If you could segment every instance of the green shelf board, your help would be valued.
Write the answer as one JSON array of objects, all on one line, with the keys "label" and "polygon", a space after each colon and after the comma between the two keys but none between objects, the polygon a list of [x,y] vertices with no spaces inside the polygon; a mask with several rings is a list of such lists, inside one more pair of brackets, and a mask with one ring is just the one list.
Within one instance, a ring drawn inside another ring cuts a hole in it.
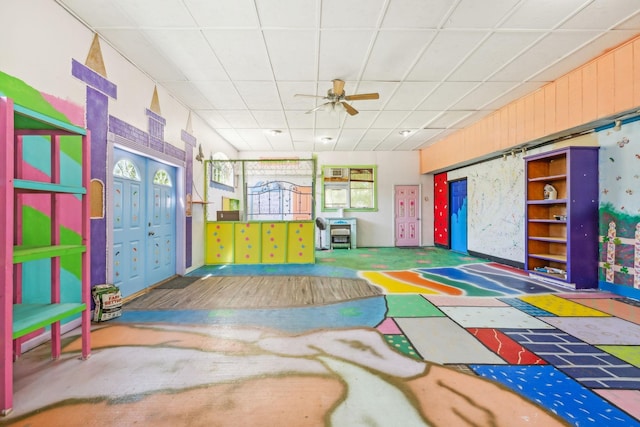
[{"label": "green shelf board", "polygon": [[13,263],[15,264],[35,260],[82,253],[86,251],[86,247],[83,245],[59,245],[55,246],[15,246],[13,249]]},{"label": "green shelf board", "polygon": [[86,309],[86,305],[82,303],[62,303],[58,304],[13,304],[13,339],[15,339],[52,324],[63,319],[82,312]]},{"label": "green shelf board", "polygon": [[14,104],[14,124],[16,129],[52,130],[60,130],[79,135],[86,135],[86,129],[62,121],[35,111],[20,105]]},{"label": "green shelf board", "polygon": [[32,181],[19,179],[14,179],[14,188],[19,189],[25,190],[38,191],[60,193],[82,194],[86,194],[86,190],[84,187],[70,186],[36,181]]}]

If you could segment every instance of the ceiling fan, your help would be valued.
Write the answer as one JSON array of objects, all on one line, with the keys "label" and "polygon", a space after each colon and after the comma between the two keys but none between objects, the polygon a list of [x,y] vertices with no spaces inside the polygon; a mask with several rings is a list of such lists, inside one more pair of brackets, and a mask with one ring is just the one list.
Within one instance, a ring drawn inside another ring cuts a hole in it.
[{"label": "ceiling fan", "polygon": [[308,114],[319,110],[334,111],[338,111],[343,110],[352,116],[358,114],[358,111],[345,101],[366,100],[370,100],[379,99],[379,93],[374,93],[360,94],[346,95],[344,89],[345,81],[338,79],[334,79],[332,88],[328,90],[326,96],[313,95],[297,94],[293,96],[313,97],[326,99],[328,101],[318,106],[313,109],[306,112]]}]

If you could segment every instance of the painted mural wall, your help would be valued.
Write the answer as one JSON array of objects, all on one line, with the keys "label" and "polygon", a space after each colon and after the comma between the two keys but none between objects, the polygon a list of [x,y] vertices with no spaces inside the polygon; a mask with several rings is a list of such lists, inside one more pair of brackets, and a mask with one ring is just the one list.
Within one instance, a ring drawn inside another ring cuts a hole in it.
[{"label": "painted mural wall", "polygon": [[521,152],[516,154],[448,172],[447,177],[449,181],[466,177],[468,188],[468,250],[475,252],[517,262],[523,262],[524,258],[524,163]]},{"label": "painted mural wall", "polygon": [[611,128],[599,132],[600,155],[599,160],[599,186],[600,192],[599,215],[600,253],[599,274],[600,286],[619,285],[616,290],[625,293],[633,289],[640,290],[640,121],[624,123],[620,130],[616,131]]}]

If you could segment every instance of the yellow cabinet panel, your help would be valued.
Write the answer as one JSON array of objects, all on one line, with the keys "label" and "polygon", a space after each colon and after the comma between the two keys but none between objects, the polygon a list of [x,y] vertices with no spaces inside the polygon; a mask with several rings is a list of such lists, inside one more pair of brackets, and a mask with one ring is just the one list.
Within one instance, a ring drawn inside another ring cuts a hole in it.
[{"label": "yellow cabinet panel", "polygon": [[206,242],[205,262],[208,264],[225,264],[234,262],[234,251],[233,238],[234,234],[233,223],[225,223],[217,222],[215,223],[206,223],[206,230],[207,235]]},{"label": "yellow cabinet panel", "polygon": [[314,238],[315,226],[313,221],[305,221],[303,222],[291,222],[287,223],[288,227],[287,250],[287,263],[315,263],[315,249]]},{"label": "yellow cabinet panel", "polygon": [[253,264],[261,262],[261,223],[235,223],[235,264]]},{"label": "yellow cabinet panel", "polygon": [[286,256],[286,249],[287,223],[281,222],[276,222],[272,223],[266,222],[261,224],[262,226],[262,263],[268,264],[275,263],[284,263],[287,261]]}]

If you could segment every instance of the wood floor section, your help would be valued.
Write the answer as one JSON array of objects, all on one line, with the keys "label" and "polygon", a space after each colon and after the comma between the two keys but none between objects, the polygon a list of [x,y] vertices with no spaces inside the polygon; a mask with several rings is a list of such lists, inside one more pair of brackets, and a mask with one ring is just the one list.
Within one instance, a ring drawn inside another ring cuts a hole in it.
[{"label": "wood floor section", "polygon": [[324,304],[382,295],[382,290],[361,279],[352,279],[310,276],[228,276],[224,277],[205,277],[182,289],[152,289],[147,293],[125,304],[124,310],[185,310],[235,308],[277,308]]}]

